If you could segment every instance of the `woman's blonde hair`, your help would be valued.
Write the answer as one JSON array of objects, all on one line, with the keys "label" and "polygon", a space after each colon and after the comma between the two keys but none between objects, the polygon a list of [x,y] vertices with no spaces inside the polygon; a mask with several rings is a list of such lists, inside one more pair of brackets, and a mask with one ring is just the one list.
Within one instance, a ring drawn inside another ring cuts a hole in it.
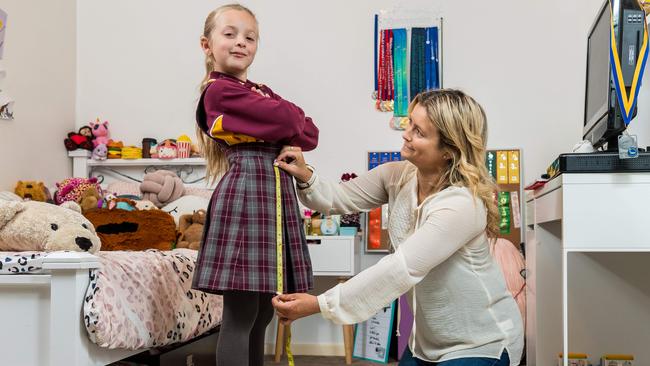
[{"label": "woman's blonde hair", "polygon": [[[221,146],[214,140],[207,135],[197,124],[196,127],[196,132],[199,148],[206,161],[206,176],[209,182],[213,182],[228,169],[228,162]],[[253,12],[249,9],[239,4],[228,4],[219,7],[209,13],[205,20],[203,33],[202,36],[210,39],[211,34],[215,27],[218,19],[220,15],[229,10],[233,10],[244,11],[250,15],[258,22]],[[206,73],[200,85],[200,92],[203,93],[210,83],[210,74],[214,69],[214,60],[212,55],[205,55],[205,63]]]},{"label": "woman's blonde hair", "polygon": [[450,156],[448,168],[441,178],[441,186],[460,186],[467,187],[473,195],[482,201],[487,211],[487,225],[486,230],[488,237],[494,238],[498,235],[499,227],[498,211],[495,198],[497,187],[486,167],[487,120],[483,109],[473,98],[458,90],[450,89],[442,89],[420,93],[416,96],[409,106],[409,114],[417,104],[425,108],[429,121],[437,128],[439,135],[439,149]]}]

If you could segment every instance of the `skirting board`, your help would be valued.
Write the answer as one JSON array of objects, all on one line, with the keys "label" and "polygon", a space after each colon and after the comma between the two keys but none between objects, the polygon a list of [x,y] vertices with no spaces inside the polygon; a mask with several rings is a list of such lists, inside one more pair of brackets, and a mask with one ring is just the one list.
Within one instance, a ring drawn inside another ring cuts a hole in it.
[{"label": "skirting board", "polygon": [[[323,344],[319,343],[313,344],[296,344],[292,343],[291,348],[292,354],[297,355],[322,356],[343,356],[345,355],[343,343],[337,344]],[[265,343],[265,354],[274,354],[275,350],[275,343]]]}]

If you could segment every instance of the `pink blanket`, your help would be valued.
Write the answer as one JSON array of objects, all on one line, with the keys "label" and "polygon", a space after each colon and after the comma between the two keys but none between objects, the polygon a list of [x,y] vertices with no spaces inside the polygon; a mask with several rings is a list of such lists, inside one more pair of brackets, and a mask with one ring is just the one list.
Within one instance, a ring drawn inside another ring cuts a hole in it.
[{"label": "pink blanket", "polygon": [[172,251],[164,251],[151,250],[140,252],[123,251],[101,252],[97,254],[102,264],[101,268],[90,272],[91,280],[84,302],[84,321],[91,340],[99,346],[109,348],[144,349],[189,340],[215,327],[221,320],[223,304],[221,296],[211,295],[198,291],[190,290],[197,252],[189,249],[177,249]]}]

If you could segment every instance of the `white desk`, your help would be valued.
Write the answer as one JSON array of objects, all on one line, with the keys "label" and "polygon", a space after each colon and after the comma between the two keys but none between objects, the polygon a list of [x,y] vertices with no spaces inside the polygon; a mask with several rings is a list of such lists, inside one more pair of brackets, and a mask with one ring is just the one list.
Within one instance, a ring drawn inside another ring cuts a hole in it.
[{"label": "white desk", "polygon": [[563,174],[526,198],[527,310],[527,366],[545,366],[557,364],[557,355],[565,350],[569,352],[587,353],[591,362],[597,364],[600,357],[607,353],[625,353],[635,355],[635,365],[650,365],[650,233],[650,173],[603,173],[598,174]]}]

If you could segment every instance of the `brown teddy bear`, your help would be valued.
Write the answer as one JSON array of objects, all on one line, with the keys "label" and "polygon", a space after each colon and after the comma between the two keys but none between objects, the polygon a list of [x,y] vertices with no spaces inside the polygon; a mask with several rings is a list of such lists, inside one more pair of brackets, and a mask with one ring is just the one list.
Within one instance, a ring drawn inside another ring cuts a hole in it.
[{"label": "brown teddy bear", "polygon": [[90,210],[98,208],[98,203],[101,198],[100,194],[95,187],[90,186],[85,190],[83,191],[77,201],[81,208],[83,213],[85,213]]},{"label": "brown teddy bear", "polygon": [[200,246],[206,217],[206,210],[200,209],[191,214],[182,215],[179,220],[179,234],[176,246],[176,248],[186,248],[198,250]]},{"label": "brown teddy bear", "polygon": [[41,202],[48,202],[48,191],[43,182],[31,181],[18,181],[18,182],[15,188],[15,193],[22,198]]}]

